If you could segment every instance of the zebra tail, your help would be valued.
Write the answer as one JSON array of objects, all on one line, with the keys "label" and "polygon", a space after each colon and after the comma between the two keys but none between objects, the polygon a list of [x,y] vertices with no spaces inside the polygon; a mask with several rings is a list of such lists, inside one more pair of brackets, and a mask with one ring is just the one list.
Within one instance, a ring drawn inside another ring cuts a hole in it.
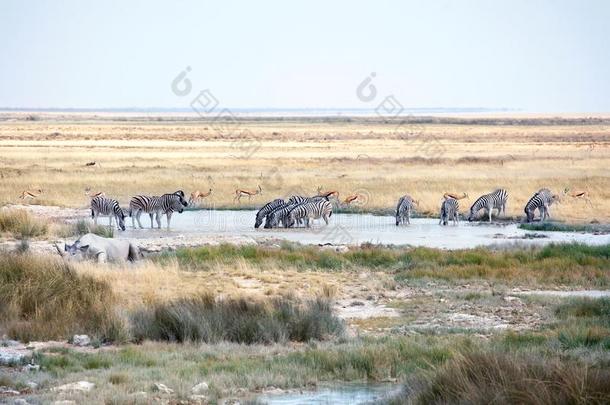
[{"label": "zebra tail", "polygon": [[95,210],[91,209],[91,217],[94,218],[94,211]]}]

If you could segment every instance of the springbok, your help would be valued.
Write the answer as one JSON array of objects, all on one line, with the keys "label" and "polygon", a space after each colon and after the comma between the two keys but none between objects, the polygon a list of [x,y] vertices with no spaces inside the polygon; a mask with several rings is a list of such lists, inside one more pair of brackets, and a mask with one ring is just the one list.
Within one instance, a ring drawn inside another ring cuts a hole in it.
[{"label": "springbok", "polygon": [[447,192],[443,194],[443,197],[446,201],[446,199],[451,198],[457,200],[466,199],[464,198],[469,198],[469,197],[467,193],[463,193],[461,196],[456,193],[453,193]]},{"label": "springbok", "polygon": [[207,197],[212,193],[212,189],[210,188],[208,192],[205,193],[201,191],[197,190],[191,193],[188,203],[190,205],[203,199]]},{"label": "springbok", "polygon": [[86,187],[88,188],[85,188],[85,195],[92,199],[96,197],[105,197],[105,193],[101,191],[99,192],[93,192],[91,188],[90,187]]},{"label": "springbok", "polygon": [[588,191],[584,190],[580,190],[570,191],[567,187],[564,191],[564,195],[567,195],[566,194],[575,199],[581,199],[586,201],[591,207],[593,206],[591,201],[589,195]]},{"label": "springbok", "polygon": [[323,197],[327,198],[327,199],[333,196],[338,200],[339,198],[339,192],[336,190],[332,190],[322,191],[322,187],[320,185],[317,189],[317,195]]},{"label": "springbok", "polygon": [[38,198],[42,193],[43,195],[43,190],[41,189],[37,189],[33,190],[23,190],[19,198],[19,199],[23,199],[24,201],[28,199],[33,199]]},{"label": "springbok", "polygon": [[234,203],[236,199],[239,203],[240,202],[242,197],[248,196],[248,200],[250,201],[252,197],[261,194],[262,196],[262,189],[260,185],[259,184],[257,190],[254,191],[241,189],[236,189],[235,194],[235,196],[233,201]]},{"label": "springbok", "polygon": [[345,198],[343,202],[345,205],[349,205],[353,202],[358,200],[360,196],[359,194],[352,194]]}]

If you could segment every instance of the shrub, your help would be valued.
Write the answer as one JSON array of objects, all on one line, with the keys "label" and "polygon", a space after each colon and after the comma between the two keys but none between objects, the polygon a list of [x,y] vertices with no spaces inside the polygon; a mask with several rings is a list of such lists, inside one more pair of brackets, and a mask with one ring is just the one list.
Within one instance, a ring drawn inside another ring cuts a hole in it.
[{"label": "shrub", "polygon": [[403,397],[394,402],[413,402],[425,404],[456,403],[481,404],[505,404],[516,403],[539,404],[579,403],[598,404],[605,403],[610,396],[610,371],[592,368],[588,366],[567,361],[561,362],[556,359],[542,359],[489,352],[469,353],[457,356],[435,372],[429,381],[423,383],[423,389],[412,398]]},{"label": "shrub", "polygon": [[48,233],[48,222],[32,217],[26,210],[4,210],[4,209],[0,211],[0,232],[8,232],[19,238],[26,238],[42,236]]},{"label": "shrub", "polygon": [[610,298],[599,298],[597,299],[583,298],[573,299],[559,305],[555,309],[555,313],[559,318],[564,319],[568,317],[606,317],[606,319],[610,319]]},{"label": "shrub", "polygon": [[28,255],[2,254],[0,258],[0,325],[11,337],[26,341],[32,340],[65,339],[75,334],[86,333],[97,337],[102,340],[121,340],[124,335],[124,328],[114,312],[114,297],[108,284],[88,276],[77,274],[71,266],[59,259],[48,257],[39,257]]},{"label": "shrub", "polygon": [[172,302],[154,304],[151,308],[138,311],[132,315],[132,325],[133,335],[136,340],[148,339],[184,342],[193,341],[212,343],[223,341],[229,341],[249,344],[279,342],[290,340],[298,341],[321,340],[330,336],[342,334],[344,323],[333,315],[328,301],[320,299],[300,303],[296,303],[285,298],[277,299],[267,303],[248,300],[244,298],[234,299],[215,299],[210,295],[204,295],[195,298],[183,299]]},{"label": "shrub", "polygon": [[72,235],[80,236],[89,233],[93,233],[100,236],[108,238],[112,238],[114,235],[114,228],[102,225],[97,225],[93,224],[89,221],[83,220],[78,220],[73,226]]}]

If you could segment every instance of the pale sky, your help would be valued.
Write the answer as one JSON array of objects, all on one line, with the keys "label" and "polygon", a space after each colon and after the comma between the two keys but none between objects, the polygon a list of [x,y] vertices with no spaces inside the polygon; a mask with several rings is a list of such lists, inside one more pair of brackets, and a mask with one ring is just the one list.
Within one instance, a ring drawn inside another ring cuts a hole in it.
[{"label": "pale sky", "polygon": [[[448,1],[211,1],[39,1],[3,0],[0,4],[0,107],[65,107],[80,108],[159,107],[187,108],[198,91],[208,88],[224,108],[370,108],[375,106],[356,98],[356,87],[373,71],[376,75],[373,82],[380,98],[392,94],[405,107],[515,108],[533,112],[610,112],[610,1]],[[192,93],[181,98],[171,91],[171,81],[189,65]]]}]

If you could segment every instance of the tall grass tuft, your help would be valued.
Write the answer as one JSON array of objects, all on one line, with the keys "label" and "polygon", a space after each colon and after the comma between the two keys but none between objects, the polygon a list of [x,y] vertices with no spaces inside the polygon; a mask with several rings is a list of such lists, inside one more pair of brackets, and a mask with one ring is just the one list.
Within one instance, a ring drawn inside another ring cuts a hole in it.
[{"label": "tall grass tuft", "polygon": [[48,223],[44,220],[39,219],[34,217],[24,210],[4,210],[0,210],[0,232],[7,232],[18,238],[23,239],[47,235],[48,229]]},{"label": "tall grass tuft", "polygon": [[424,388],[413,397],[405,396],[392,402],[400,403],[443,404],[448,403],[493,404],[560,404],[575,403],[599,404],[606,403],[610,395],[610,369],[596,369],[586,365],[573,362],[511,355],[491,352],[471,353],[456,356],[446,364],[436,371],[429,381],[424,383]]},{"label": "tall grass tuft", "polygon": [[101,225],[96,225],[88,221],[83,220],[79,220],[75,225],[76,235],[83,235],[87,233],[92,233],[103,237],[110,238],[114,237],[114,228],[112,227]]},{"label": "tall grass tuft", "polygon": [[122,340],[125,335],[123,325],[114,312],[114,298],[109,284],[84,275],[80,275],[68,264],[58,259],[47,257],[39,257],[28,255],[2,254],[0,261],[0,329],[4,329],[9,336],[23,341],[57,339],[65,339],[75,334],[89,334],[103,341],[114,340]]},{"label": "tall grass tuft", "polygon": [[132,317],[132,334],[137,341],[145,339],[183,342],[190,341],[212,343],[227,341],[249,344],[294,341],[322,340],[334,336],[341,335],[344,327],[342,321],[333,315],[329,301],[321,299],[297,303],[285,298],[278,299],[268,302],[251,301],[245,298],[231,299],[216,299],[210,295],[203,295],[195,298],[183,299],[167,303],[156,303],[150,308],[138,311]]}]

